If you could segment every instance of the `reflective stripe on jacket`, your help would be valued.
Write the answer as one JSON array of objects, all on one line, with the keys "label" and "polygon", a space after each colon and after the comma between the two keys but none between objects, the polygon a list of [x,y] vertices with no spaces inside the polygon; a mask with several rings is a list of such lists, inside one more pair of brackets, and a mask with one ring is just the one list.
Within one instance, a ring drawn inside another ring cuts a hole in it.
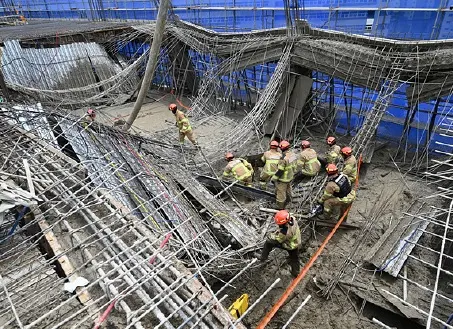
[{"label": "reflective stripe on jacket", "polygon": [[346,175],[349,179],[352,185],[356,180],[357,176],[357,161],[354,155],[352,155],[345,159],[344,164],[343,172],[342,173]]},{"label": "reflective stripe on jacket", "polygon": [[176,120],[177,125],[180,132],[183,133],[187,132],[192,130],[192,128],[189,121],[185,116],[183,112],[179,110],[177,110],[175,114]]},{"label": "reflective stripe on jacket", "polygon": [[282,244],[282,247],[288,250],[293,250],[297,248],[301,245],[301,235],[299,227],[297,221],[292,217],[290,222],[287,227],[286,234],[283,234],[284,230],[282,229],[270,235],[272,239]]},{"label": "reflective stripe on jacket", "polygon": [[239,159],[234,159],[230,161],[227,165],[224,170],[223,175],[225,177],[234,176],[232,177],[236,180],[242,181],[247,178],[251,176],[253,172],[253,169],[251,165],[246,160],[238,158]]},{"label": "reflective stripe on jacket", "polygon": [[298,163],[298,171],[301,171],[304,175],[313,176],[317,175],[320,170],[321,166],[321,165],[317,157],[317,155],[316,151],[310,148],[307,148],[302,151],[299,156]]},{"label": "reflective stripe on jacket", "polygon": [[268,175],[272,176],[277,172],[278,168],[278,164],[281,157],[281,153],[275,150],[269,150],[264,153],[261,159],[265,163],[263,168],[263,172]]},{"label": "reflective stripe on jacket", "polygon": [[281,171],[282,173],[280,177],[276,176],[274,176],[276,180],[280,181],[281,182],[287,183],[292,181],[294,177],[294,172],[296,171],[297,163],[297,155],[294,153],[290,151],[286,151],[282,156],[279,161],[278,167],[278,171]]},{"label": "reflective stripe on jacket", "polygon": [[331,163],[336,164],[338,161],[338,157],[339,159],[341,149],[340,146],[336,145],[332,145],[328,150],[326,153],[326,160],[329,165]]}]

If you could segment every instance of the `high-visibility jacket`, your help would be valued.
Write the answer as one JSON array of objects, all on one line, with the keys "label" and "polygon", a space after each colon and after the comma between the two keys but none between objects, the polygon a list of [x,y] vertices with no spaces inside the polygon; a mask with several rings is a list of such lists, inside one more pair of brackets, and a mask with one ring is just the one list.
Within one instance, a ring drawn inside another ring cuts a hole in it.
[{"label": "high-visibility jacket", "polygon": [[354,155],[352,155],[345,159],[342,173],[346,175],[349,179],[352,185],[356,180],[357,176],[357,161]]},{"label": "high-visibility jacket", "polygon": [[293,180],[297,165],[297,155],[291,151],[285,151],[282,155],[279,161],[277,173],[273,176],[273,180],[275,180],[286,183],[290,182]]},{"label": "high-visibility jacket", "polygon": [[321,166],[321,165],[317,157],[317,154],[315,150],[311,148],[306,148],[299,154],[298,165],[298,171],[307,176],[315,176],[319,173]]},{"label": "high-visibility jacket", "polygon": [[[333,198],[339,198],[340,202],[349,203],[354,201],[356,193],[351,187],[350,183],[347,181],[342,184],[343,180],[341,178],[347,176],[341,174],[336,177],[330,180],[327,184],[323,194],[318,203],[323,203],[327,200]],[[346,187],[342,186],[347,183]],[[348,192],[347,195],[344,191]]]},{"label": "high-visibility jacket", "polygon": [[175,116],[176,120],[176,123],[178,128],[181,133],[185,133],[191,131],[192,129],[192,128],[189,121],[185,116],[183,112],[179,110],[176,110]]},{"label": "high-visibility jacket", "polygon": [[331,164],[336,164],[338,161],[340,154],[341,149],[340,146],[336,145],[331,145],[326,153],[326,160],[328,164],[333,163]]},{"label": "high-visibility jacket", "polygon": [[287,225],[281,226],[277,232],[270,234],[270,238],[282,244],[282,247],[288,250],[293,250],[297,248],[301,245],[301,235],[299,227],[297,222],[292,216],[290,221]]},{"label": "high-visibility jacket", "polygon": [[230,161],[228,163],[224,170],[223,175],[224,177],[228,177],[232,176],[235,180],[242,181],[252,176],[253,172],[253,168],[250,163],[245,160],[245,159],[238,158]]},{"label": "high-visibility jacket", "polygon": [[278,168],[278,164],[281,157],[281,153],[279,151],[271,149],[271,150],[266,151],[261,158],[261,159],[265,164],[263,168],[263,172],[269,176],[272,176],[277,172]]}]

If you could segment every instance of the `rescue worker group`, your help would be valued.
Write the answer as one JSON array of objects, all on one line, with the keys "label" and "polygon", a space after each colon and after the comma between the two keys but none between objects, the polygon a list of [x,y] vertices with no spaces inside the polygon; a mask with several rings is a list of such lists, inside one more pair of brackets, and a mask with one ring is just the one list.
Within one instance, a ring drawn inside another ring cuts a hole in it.
[{"label": "rescue worker group", "polygon": [[[301,181],[304,177],[309,178],[317,176],[324,167],[327,174],[327,181],[324,192],[318,201],[318,205],[313,209],[311,215],[323,220],[334,220],[336,211],[341,217],[354,200],[356,196],[353,186],[357,177],[357,161],[350,146],[342,148],[336,144],[336,138],[331,136],[326,139],[328,149],[323,156],[319,156],[306,139],[301,142],[301,150],[298,154],[292,150],[289,142],[285,140],[278,141],[274,140],[270,142],[269,150],[265,152],[261,158],[264,165],[259,176],[259,187],[263,190],[268,190],[271,184],[275,186],[276,206],[277,212],[273,218],[279,229],[274,233],[269,234],[260,255],[256,255],[262,262],[266,262],[270,251],[276,247],[287,251],[289,255],[289,263],[291,267],[291,273],[294,278],[298,275],[300,267],[298,254],[301,246],[301,233],[297,221],[286,209],[292,198],[292,186],[295,181]],[[223,172],[223,179],[232,179],[246,186],[252,187],[254,171],[253,167],[246,159],[236,158],[232,152],[227,152],[224,159],[228,162]],[[195,147],[199,148],[189,121],[182,111],[178,110],[177,104],[169,104],[169,110],[174,114],[179,134],[179,141],[182,146],[186,137]],[[87,120],[92,122],[95,118],[95,111],[90,108],[87,112]],[[343,163],[343,171],[339,172],[337,165],[342,159]]]},{"label": "rescue worker group", "polygon": [[[327,182],[324,192],[319,200],[316,208],[312,211],[312,215],[324,220],[333,220],[336,211],[342,216],[351,203],[355,200],[355,193],[353,186],[357,177],[357,161],[350,146],[342,148],[336,144],[336,138],[331,136],[326,139],[328,149],[324,156],[319,156],[306,139],[301,142],[301,152],[297,153],[291,150],[291,144],[285,140],[278,141],[274,140],[270,142],[269,150],[264,153],[261,159],[264,165],[259,178],[259,185],[262,190],[267,190],[271,183],[275,185],[276,207],[279,211],[274,215],[274,220],[278,227],[277,231],[268,235],[261,254],[256,256],[263,262],[267,261],[270,251],[276,247],[287,251],[289,255],[289,263],[291,267],[291,276],[296,277],[300,271],[299,252],[301,245],[301,233],[297,221],[285,208],[291,202],[292,194],[292,187],[294,180],[300,181],[305,177],[309,178],[319,175],[323,166],[327,174]],[[252,188],[254,171],[253,167],[246,159],[236,158],[232,152],[227,152],[224,159],[228,162],[223,172],[223,179],[232,179]],[[170,104],[169,109],[175,116],[177,126],[179,130],[179,140],[182,145],[186,136],[194,146],[199,147],[196,141],[189,121],[181,111],[177,109],[176,104]],[[339,172],[337,165],[343,159],[343,172]]]}]

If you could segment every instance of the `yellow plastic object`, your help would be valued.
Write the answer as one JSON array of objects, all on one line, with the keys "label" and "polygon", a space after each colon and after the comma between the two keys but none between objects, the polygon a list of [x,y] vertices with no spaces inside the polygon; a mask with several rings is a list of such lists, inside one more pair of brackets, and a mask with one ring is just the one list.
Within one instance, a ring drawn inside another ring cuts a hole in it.
[{"label": "yellow plastic object", "polygon": [[247,294],[243,294],[230,306],[228,310],[233,317],[234,319],[238,319],[247,309],[249,305],[249,295]]}]

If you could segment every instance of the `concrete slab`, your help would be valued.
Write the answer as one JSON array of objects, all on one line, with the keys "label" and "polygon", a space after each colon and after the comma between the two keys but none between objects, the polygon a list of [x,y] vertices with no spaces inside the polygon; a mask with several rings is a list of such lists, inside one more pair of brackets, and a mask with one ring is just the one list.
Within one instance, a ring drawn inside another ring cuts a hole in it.
[{"label": "concrete slab", "polygon": [[28,20],[26,25],[6,26],[0,26],[0,43],[1,43],[7,40],[18,40],[32,38],[39,38],[51,36],[57,37],[63,34],[75,34],[83,32],[89,32],[101,30],[107,30],[116,28],[127,27],[137,24],[142,24],[137,22],[115,22],[111,21],[105,22],[99,22],[84,20]]}]

